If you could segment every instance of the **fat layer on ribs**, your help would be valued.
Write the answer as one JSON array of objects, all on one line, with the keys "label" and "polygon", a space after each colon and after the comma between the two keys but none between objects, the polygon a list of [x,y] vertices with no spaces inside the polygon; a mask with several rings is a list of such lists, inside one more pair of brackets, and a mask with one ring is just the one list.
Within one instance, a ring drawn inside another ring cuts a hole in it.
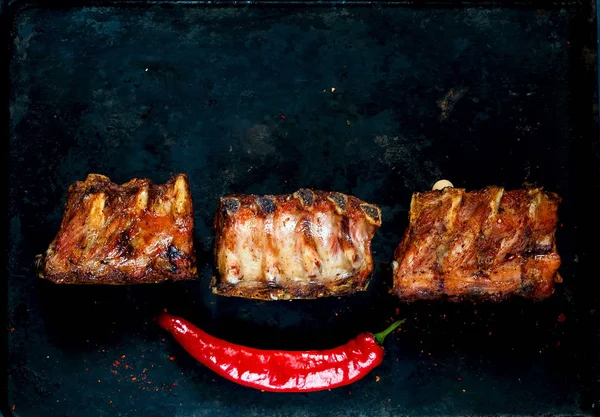
[{"label": "fat layer on ribs", "polygon": [[377,206],[366,203],[355,197],[339,193],[302,189],[291,195],[234,195],[222,198],[215,216],[216,241],[215,252],[218,273],[211,282],[212,290],[215,294],[267,300],[312,299],[321,297],[346,295],[366,289],[373,266],[370,241],[381,224],[381,211]]},{"label": "fat layer on ribs", "polygon": [[534,188],[506,191],[502,188],[493,186],[480,190],[467,192],[463,189],[452,188],[413,194],[411,203],[408,228],[394,255],[393,270],[394,277],[393,291],[401,300],[434,299],[444,297],[452,300],[469,299],[501,299],[514,295],[537,299],[547,298],[554,292],[554,283],[562,281],[558,272],[561,261],[555,245],[555,232],[558,219],[557,212],[561,199],[557,194]]},{"label": "fat layer on ribs", "polygon": [[122,284],[155,283],[167,280],[190,279],[196,277],[195,254],[193,243],[193,208],[188,179],[185,174],[174,175],[166,184],[157,185],[146,179],[134,179],[122,185],[114,184],[108,177],[97,174],[89,174],[85,181],[78,181],[69,187],[66,206],[59,231],[44,255],[37,256],[39,276],[55,283],[90,284]]}]

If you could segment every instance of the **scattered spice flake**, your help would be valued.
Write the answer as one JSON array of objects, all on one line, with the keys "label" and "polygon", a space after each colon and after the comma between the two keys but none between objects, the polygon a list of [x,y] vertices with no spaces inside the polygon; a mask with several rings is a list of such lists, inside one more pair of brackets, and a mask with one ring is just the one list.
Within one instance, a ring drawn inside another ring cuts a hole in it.
[{"label": "scattered spice flake", "polygon": [[110,399],[109,404],[112,404],[113,401],[111,400]]},{"label": "scattered spice flake", "polygon": [[557,321],[560,323],[564,322],[566,320],[566,316],[562,313],[558,316]]},{"label": "scattered spice flake", "polygon": [[380,377],[378,376],[376,376],[375,379],[376,382],[379,382],[380,381]]},{"label": "scattered spice flake", "polygon": [[114,360],[113,365],[115,367],[119,367],[121,364],[121,362],[117,360]]},{"label": "scattered spice flake", "polygon": [[163,308],[163,312],[167,313],[167,311],[168,313],[167,308]]},{"label": "scattered spice flake", "polygon": [[100,383],[101,381],[102,380],[98,379],[97,382]]},{"label": "scattered spice flake", "polygon": [[281,119],[286,119],[286,116],[282,114],[280,116]]},{"label": "scattered spice flake", "polygon": [[135,381],[138,379],[135,377],[134,377],[130,380]]},{"label": "scattered spice flake", "polygon": [[172,384],[173,387],[177,387],[177,384],[175,383]]},{"label": "scattered spice flake", "polygon": [[11,327],[10,330],[10,332],[14,332],[15,328],[13,327]]},{"label": "scattered spice flake", "polygon": [[130,367],[127,363],[125,366],[125,369],[129,369]]},{"label": "scattered spice flake", "polygon": [[146,380],[147,376],[144,374],[142,378],[142,380]]},{"label": "scattered spice flake", "polygon": [[334,87],[333,88],[332,86],[331,91],[333,94],[336,90],[336,88]]},{"label": "scattered spice flake", "polygon": [[170,356],[169,359],[171,361],[175,361],[175,357],[174,356]]},{"label": "scattered spice flake", "polygon": [[398,315],[399,315],[400,311],[401,310],[397,307],[395,310],[395,314]]},{"label": "scattered spice flake", "polygon": [[346,121],[347,126],[350,126],[350,122],[351,121],[347,120]]},{"label": "scattered spice flake", "polygon": [[459,382],[463,380],[461,379],[463,378],[459,377],[457,379]]},{"label": "scattered spice flake", "polygon": [[161,341],[164,342],[165,340],[165,338],[162,338]]},{"label": "scattered spice flake", "polygon": [[112,373],[115,375],[117,375],[118,372],[115,370],[111,370],[111,374]]},{"label": "scattered spice flake", "polygon": [[121,357],[121,359],[127,358],[125,357],[127,356],[123,354]]},{"label": "scattered spice flake", "polygon": [[89,369],[90,368],[85,368],[85,371],[88,371]]},{"label": "scattered spice flake", "polygon": [[466,391],[466,389],[462,389],[462,392],[465,393]]},{"label": "scattered spice flake", "polygon": [[17,405],[12,405],[11,409],[14,410],[15,410],[16,406]]}]

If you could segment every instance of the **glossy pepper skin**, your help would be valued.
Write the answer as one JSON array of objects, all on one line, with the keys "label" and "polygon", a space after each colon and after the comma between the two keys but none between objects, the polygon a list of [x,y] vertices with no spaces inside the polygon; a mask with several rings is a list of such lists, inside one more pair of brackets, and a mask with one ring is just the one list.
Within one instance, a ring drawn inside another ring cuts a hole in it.
[{"label": "glossy pepper skin", "polygon": [[330,389],[350,384],[362,378],[381,363],[384,356],[384,350],[381,345],[383,338],[401,324],[404,320],[396,322],[386,330],[378,334],[363,333],[341,346],[327,350],[292,351],[270,350],[263,350],[242,346],[224,341],[208,334],[184,319],[162,312],[158,318],[158,324],[173,335],[175,339],[191,356],[210,369],[233,382],[259,390],[275,392],[309,392]]}]

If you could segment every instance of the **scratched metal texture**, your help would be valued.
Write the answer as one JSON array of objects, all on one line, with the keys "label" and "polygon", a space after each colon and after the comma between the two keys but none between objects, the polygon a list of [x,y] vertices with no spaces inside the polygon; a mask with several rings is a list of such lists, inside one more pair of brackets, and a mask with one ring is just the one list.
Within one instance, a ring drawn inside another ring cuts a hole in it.
[{"label": "scratched metal texture", "polygon": [[[243,6],[183,3],[40,3],[5,3],[2,9],[4,95],[3,110],[9,201],[6,223],[8,386],[4,413],[19,416],[215,416],[568,415],[596,414],[600,405],[597,252],[600,171],[597,122],[597,56],[593,5],[579,4],[500,7],[339,4],[320,5],[268,3]],[[440,177],[470,189],[494,184],[516,189],[529,181],[563,196],[558,234],[564,281],[549,300],[539,303],[519,299],[497,304],[399,303],[389,293],[392,255],[406,227],[411,192],[428,189]],[[369,291],[349,297],[313,301],[265,302],[214,297],[209,290],[213,244],[212,218],[219,197],[231,193],[290,193],[302,187],[341,191],[381,206],[384,222],[373,242],[376,268]],[[92,172],[104,174],[121,183],[140,176],[162,183],[175,171],[189,174],[194,202],[200,280],[184,283],[122,287],[58,286],[37,280],[31,266],[35,255],[44,251],[59,226],[68,185]],[[405,326],[387,339],[384,364],[351,387],[300,395],[260,393],[228,382],[195,362],[152,320],[163,308],[185,317],[219,337],[256,347],[298,349],[335,347],[362,331],[380,331],[395,317],[408,318]]]}]

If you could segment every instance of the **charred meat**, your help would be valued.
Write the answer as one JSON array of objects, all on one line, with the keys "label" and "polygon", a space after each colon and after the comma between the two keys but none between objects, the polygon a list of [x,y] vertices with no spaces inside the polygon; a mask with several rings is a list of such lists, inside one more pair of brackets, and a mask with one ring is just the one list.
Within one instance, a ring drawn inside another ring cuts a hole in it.
[{"label": "charred meat", "polygon": [[216,240],[216,261],[218,274],[212,281],[212,291],[220,295],[269,300],[312,299],[320,297],[345,295],[366,289],[373,266],[370,241],[381,224],[381,212],[378,207],[345,194],[302,189],[293,194],[271,196],[233,195],[221,199],[215,218]]},{"label": "charred meat", "polygon": [[90,174],[85,181],[78,181],[69,187],[66,206],[59,232],[44,255],[39,255],[38,270],[41,277],[56,283],[91,284],[121,284],[154,283],[167,280],[190,279],[196,277],[195,254],[193,243],[193,208],[187,175],[181,174],[174,176],[165,184],[156,185],[147,179],[134,179],[123,185],[114,184],[106,175]]},{"label": "charred meat", "polygon": [[520,295],[528,298],[543,299],[548,297],[554,292],[554,283],[562,281],[558,272],[561,261],[556,249],[555,234],[558,219],[557,212],[561,199],[558,195],[535,188],[507,191],[499,187],[488,187],[482,190],[467,192],[463,189],[452,188],[413,194],[410,210],[409,225],[402,242],[396,250],[393,263],[394,275],[393,291],[400,299],[408,301],[446,297],[453,300],[466,299],[501,299],[514,295]]}]

